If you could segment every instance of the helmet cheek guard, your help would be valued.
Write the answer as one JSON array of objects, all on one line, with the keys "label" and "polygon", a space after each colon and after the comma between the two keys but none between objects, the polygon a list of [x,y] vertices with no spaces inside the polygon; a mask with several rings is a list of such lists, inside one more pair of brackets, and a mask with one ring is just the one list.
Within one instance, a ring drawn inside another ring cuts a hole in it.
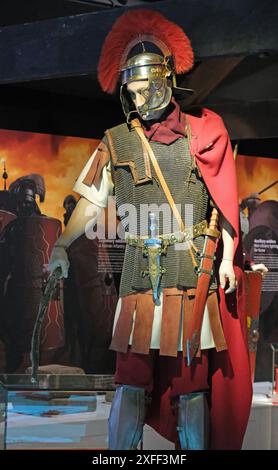
[{"label": "helmet cheek guard", "polygon": [[[147,120],[152,120],[159,119],[170,102],[172,95],[172,90],[168,83],[168,79],[171,75],[172,71],[168,64],[168,59],[157,54],[144,51],[134,56],[127,61],[125,66],[121,72],[121,78],[122,84],[120,96],[122,104],[123,110],[129,121],[130,113],[137,112],[142,119]],[[144,103],[140,106],[135,107],[126,86],[130,83],[143,80],[144,82],[148,79],[148,85],[138,90],[144,99]]]},{"label": "helmet cheek guard", "polygon": [[172,94],[172,90],[170,86],[168,86],[168,80],[165,78],[161,79],[156,79],[148,81],[150,86],[140,92],[145,99],[145,103],[141,106],[136,109],[141,118],[145,120],[154,120],[159,119],[169,104],[171,100]]}]

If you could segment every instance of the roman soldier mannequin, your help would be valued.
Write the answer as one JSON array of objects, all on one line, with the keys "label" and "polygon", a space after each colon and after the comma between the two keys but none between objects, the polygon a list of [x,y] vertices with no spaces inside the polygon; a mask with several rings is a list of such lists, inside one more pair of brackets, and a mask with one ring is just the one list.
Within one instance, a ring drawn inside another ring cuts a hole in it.
[{"label": "roman soldier mannequin", "polygon": [[[241,447],[250,409],[251,389],[246,336],[246,323],[241,259],[238,241],[238,203],[234,159],[227,132],[220,117],[208,109],[201,109],[195,115],[182,113],[174,98],[177,74],[189,71],[193,65],[193,52],[188,38],[181,28],[158,13],[150,10],[135,10],[122,15],[115,23],[104,44],[99,63],[98,78],[103,90],[112,94],[120,81],[120,97],[127,122],[106,131],[103,139],[77,179],[74,189],[81,197],[64,232],[54,248],[50,265],[52,271],[59,265],[65,278],[69,267],[66,248],[89,227],[96,223],[100,209],[107,206],[109,196],[114,195],[127,242],[111,347],[118,353],[115,380],[117,387],[109,418],[109,449],[136,449],[146,422],[167,438],[177,442],[182,449],[236,449]],[[201,271],[210,278],[201,300],[199,280],[201,262],[205,258],[213,264],[213,269]],[[216,257],[206,252],[206,236],[218,237]],[[200,321],[192,339],[190,333],[195,320],[195,310]],[[219,213],[219,228],[210,224],[214,213]]]}]

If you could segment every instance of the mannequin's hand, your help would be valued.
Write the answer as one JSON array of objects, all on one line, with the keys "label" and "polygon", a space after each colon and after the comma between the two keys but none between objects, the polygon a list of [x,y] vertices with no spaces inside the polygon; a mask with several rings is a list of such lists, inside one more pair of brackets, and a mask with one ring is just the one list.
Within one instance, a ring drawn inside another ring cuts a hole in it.
[{"label": "mannequin's hand", "polygon": [[227,280],[229,285],[227,290],[225,290],[225,294],[228,294],[232,292],[236,289],[236,279],[233,267],[233,262],[231,261],[226,260],[222,260],[219,270],[219,276],[221,288],[225,288],[227,282]]},{"label": "mannequin's hand", "polygon": [[261,264],[255,264],[251,265],[251,267],[252,271],[256,272],[260,272],[262,275],[262,277],[264,277],[268,271],[268,269],[263,263]]},{"label": "mannequin's hand", "polygon": [[70,263],[69,262],[67,253],[65,249],[65,248],[58,246],[60,247],[55,247],[55,244],[51,255],[49,264],[48,269],[48,271],[52,274],[54,270],[58,267],[60,267],[62,272],[61,277],[62,278],[67,278],[68,276],[68,272]]}]

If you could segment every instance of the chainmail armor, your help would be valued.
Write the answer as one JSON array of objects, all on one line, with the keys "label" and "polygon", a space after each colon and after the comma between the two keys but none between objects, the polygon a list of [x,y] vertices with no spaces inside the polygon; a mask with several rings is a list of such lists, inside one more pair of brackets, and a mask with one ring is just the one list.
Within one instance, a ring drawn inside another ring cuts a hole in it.
[{"label": "chainmail armor", "polygon": [[[124,216],[120,214],[121,221],[126,231],[141,236],[148,235],[147,224],[140,225],[140,208],[142,204],[168,204],[165,194],[161,187],[151,163],[151,179],[147,178],[144,156],[141,142],[136,132],[128,128],[127,124],[122,124],[109,130],[105,138],[105,143],[110,147],[112,176],[115,187],[117,209],[124,204],[133,204],[137,210],[137,217],[128,225],[127,221]],[[157,142],[150,142],[152,148],[176,205],[181,204],[181,215],[186,227],[197,224],[205,219],[209,220],[211,208],[209,202],[209,194],[203,180],[194,164],[190,152],[187,138],[180,138],[174,142],[168,145]],[[197,276],[194,271],[190,255],[186,249],[176,250],[178,243],[168,247],[166,256],[161,255],[161,266],[166,268],[166,273],[161,276],[161,287],[195,288],[197,281]],[[127,245],[125,255],[120,287],[120,296],[125,296],[143,289],[151,289],[150,278],[141,276],[141,271],[148,268],[147,258],[143,257],[141,248]],[[173,226],[173,218],[172,211],[168,211],[172,216],[166,220],[159,215],[159,234],[171,233],[177,230],[177,225]],[[137,177],[145,182],[135,184],[130,165],[118,166],[128,161],[135,164]],[[194,239],[194,242],[201,252],[205,236],[200,236]],[[209,289],[216,288],[215,276]]]}]

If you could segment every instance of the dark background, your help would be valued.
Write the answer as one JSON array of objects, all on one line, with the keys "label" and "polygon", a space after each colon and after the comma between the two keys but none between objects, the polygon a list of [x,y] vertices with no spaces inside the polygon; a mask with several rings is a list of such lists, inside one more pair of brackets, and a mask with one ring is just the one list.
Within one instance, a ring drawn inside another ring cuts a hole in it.
[{"label": "dark background", "polygon": [[186,110],[195,105],[206,106],[216,111],[223,117],[233,143],[239,142],[239,154],[277,158],[278,130],[277,122],[278,108],[278,1],[240,0],[166,0],[162,1],[132,0],[125,1],[111,0],[96,1],[84,0],[1,0],[0,5],[0,128],[62,135],[101,138],[105,129],[124,121],[118,96],[105,95],[97,83],[97,66],[102,44],[116,18],[129,8],[150,7],[157,10],[181,26],[190,37],[195,54],[195,66],[189,74],[178,78],[178,85],[194,88],[196,93],[191,101],[181,101],[182,109]]},{"label": "dark background", "polygon": [[[278,5],[276,1],[242,0],[204,0],[200,2],[193,0],[172,0],[156,1],[130,0],[126,2],[107,0],[86,1],[80,0],[1,0],[0,5],[0,108],[0,128],[14,129],[65,135],[101,138],[104,130],[122,121],[123,117],[118,97],[106,95],[101,91],[96,78],[97,63],[104,39],[116,18],[129,8],[148,7],[158,10],[183,28],[190,38],[195,52],[196,66],[186,77],[180,75],[179,84],[195,88],[196,92],[193,104],[202,104],[218,112],[224,119],[232,139],[240,141],[239,153],[275,157],[277,153],[278,65],[278,30],[277,25]],[[185,110],[189,103],[182,103]]]}]

